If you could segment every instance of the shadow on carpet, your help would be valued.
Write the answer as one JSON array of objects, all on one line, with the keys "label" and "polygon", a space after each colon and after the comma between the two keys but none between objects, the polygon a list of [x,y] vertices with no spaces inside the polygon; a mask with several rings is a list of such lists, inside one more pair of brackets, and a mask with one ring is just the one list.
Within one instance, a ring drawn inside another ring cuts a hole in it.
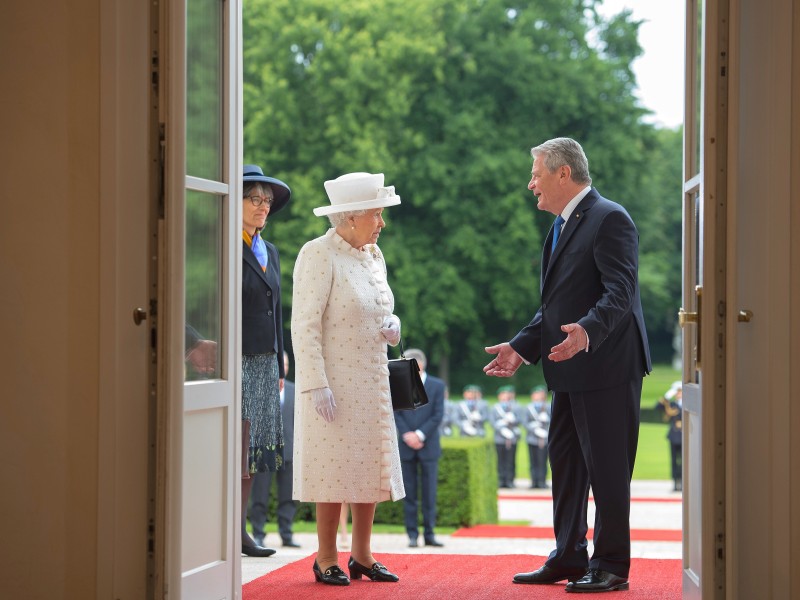
[{"label": "shadow on carpet", "polygon": [[[276,570],[248,583],[243,586],[243,600],[287,600],[312,598],[396,600],[400,598],[445,600],[450,599],[466,600],[491,599],[565,599],[564,583],[548,585],[523,585],[511,583],[514,573],[534,570],[544,563],[545,557],[522,555],[493,555],[489,556],[428,554],[376,554],[376,559],[401,578],[397,583],[373,582],[367,579],[355,580],[348,586],[337,587],[316,583],[312,571],[314,556],[302,559]],[[618,597],[628,600],[679,600],[681,596],[681,561],[677,559],[633,559],[631,567],[629,591],[601,595],[609,600]],[[339,564],[345,568],[350,554],[340,553]],[[598,594],[585,594],[577,596],[570,594],[569,598],[594,597]]]}]

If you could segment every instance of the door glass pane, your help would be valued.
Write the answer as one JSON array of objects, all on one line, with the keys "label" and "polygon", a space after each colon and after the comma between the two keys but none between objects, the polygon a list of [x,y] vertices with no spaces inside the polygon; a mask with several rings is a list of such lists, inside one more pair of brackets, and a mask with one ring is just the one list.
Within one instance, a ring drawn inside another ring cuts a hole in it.
[{"label": "door glass pane", "polygon": [[[702,268],[702,248],[700,243],[702,232],[702,199],[700,189],[696,188],[685,195],[687,204],[684,212],[685,242],[684,251],[689,259],[684,264],[684,304],[686,312],[699,313],[701,307],[696,290],[697,286],[702,286],[703,277]],[[696,362],[698,358],[699,328],[698,323],[688,323],[683,328],[684,341],[683,348],[685,359],[684,375],[686,382],[695,383],[699,382],[699,372]]]},{"label": "door glass pane", "polygon": [[[221,342],[222,306],[222,259],[224,255],[222,247],[223,231],[223,198],[217,195],[187,190],[186,199],[185,306],[187,336],[186,345],[186,380],[220,378],[219,356],[225,356]],[[198,337],[205,339],[198,342]]]},{"label": "door glass pane", "polygon": [[703,23],[704,13],[704,0],[697,0],[693,34],[696,52],[694,59],[693,105],[695,119],[694,124],[694,129],[691,133],[693,144],[693,156],[694,160],[692,176],[701,172],[702,148],[702,109],[703,105],[702,98],[703,85],[702,84],[704,57],[704,27]]},{"label": "door glass pane", "polygon": [[188,175],[216,181],[221,180],[223,147],[222,134],[223,87],[222,83],[224,54],[222,46],[223,4],[220,0],[191,0],[187,5],[187,72],[186,155]]}]

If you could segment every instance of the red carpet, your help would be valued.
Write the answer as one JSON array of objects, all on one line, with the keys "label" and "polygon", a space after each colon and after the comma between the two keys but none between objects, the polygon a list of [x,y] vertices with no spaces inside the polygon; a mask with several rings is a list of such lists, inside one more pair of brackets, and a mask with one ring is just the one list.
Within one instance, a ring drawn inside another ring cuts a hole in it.
[{"label": "red carpet", "polygon": [[[515,526],[504,525],[479,525],[468,528],[461,528],[453,533],[452,537],[516,538],[554,539],[553,529],[549,527]],[[682,541],[682,530],[644,529],[631,529],[631,540],[638,541]],[[593,529],[590,528],[587,536],[588,540],[593,538]]]},{"label": "red carpet", "polygon": [[[565,599],[564,584],[526,585],[513,584],[511,580],[515,573],[533,570],[542,565],[546,558],[524,555],[477,556],[473,555],[414,554],[377,554],[376,558],[401,578],[398,583],[371,582],[367,579],[353,581],[350,586],[336,587],[314,582],[312,570],[314,556],[299,560],[255,580],[243,586],[243,600],[290,600],[311,598],[361,600],[395,600],[399,598],[418,600],[470,600]],[[631,566],[630,591],[617,594],[603,594],[600,598],[628,600],[681,600],[681,561],[677,559],[634,559]],[[346,569],[348,554],[340,553],[339,563]],[[585,594],[576,598],[598,596]]]}]

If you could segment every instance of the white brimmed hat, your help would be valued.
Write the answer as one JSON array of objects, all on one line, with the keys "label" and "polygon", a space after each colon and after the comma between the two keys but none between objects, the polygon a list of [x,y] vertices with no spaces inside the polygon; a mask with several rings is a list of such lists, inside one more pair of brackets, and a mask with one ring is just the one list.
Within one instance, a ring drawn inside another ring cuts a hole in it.
[{"label": "white brimmed hat", "polygon": [[394,186],[384,187],[384,173],[374,174],[362,172],[356,172],[343,175],[333,180],[324,181],[324,186],[331,204],[313,209],[315,216],[321,216],[339,212],[345,212],[392,206],[400,204],[401,200],[399,196],[395,194]]}]

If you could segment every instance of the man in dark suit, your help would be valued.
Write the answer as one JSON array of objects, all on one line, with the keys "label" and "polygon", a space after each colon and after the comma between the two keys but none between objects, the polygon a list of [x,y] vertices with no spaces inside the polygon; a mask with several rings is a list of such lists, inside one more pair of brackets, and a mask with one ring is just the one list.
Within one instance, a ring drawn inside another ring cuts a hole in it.
[{"label": "man in dark suit", "polygon": [[395,419],[400,439],[399,448],[404,485],[406,493],[404,500],[404,517],[410,547],[418,547],[418,500],[421,490],[421,503],[425,546],[442,547],[442,543],[436,540],[434,533],[436,510],[438,463],[441,453],[440,434],[439,427],[442,421],[444,412],[445,384],[441,379],[426,374],[426,357],[421,350],[412,348],[405,351],[405,357],[417,359],[429,403],[415,410],[395,412]]},{"label": "man in dark suit", "polygon": [[[294,383],[286,379],[281,394],[281,411],[283,423],[284,453],[284,467],[275,473],[278,490],[276,515],[279,533],[284,547],[301,547],[294,541],[292,527],[298,503],[292,499],[293,473],[293,448],[295,389]],[[253,538],[259,546],[263,546],[265,535],[265,527],[273,473],[268,471],[256,473],[252,486],[249,518],[253,531]],[[283,356],[285,374],[289,369],[289,355],[284,351]]]},{"label": "man in dark suit", "polygon": [[[558,137],[532,149],[533,169],[528,187],[538,199],[537,207],[557,216],[544,244],[540,282],[541,306],[530,323],[509,342],[486,348],[487,352],[498,355],[483,369],[488,375],[510,377],[524,363],[542,362],[545,380],[554,393],[548,447],[551,464],[556,547],[540,570],[515,575],[514,583],[548,584],[568,579],[567,592],[589,592],[627,589],[630,563],[630,484],[638,442],[639,412],[643,376],[652,369],[641,304],[638,277],[638,231],[624,207],[602,197],[591,185],[587,158],[577,141]],[[590,485],[596,506],[593,556],[588,559],[586,515]]]}]

